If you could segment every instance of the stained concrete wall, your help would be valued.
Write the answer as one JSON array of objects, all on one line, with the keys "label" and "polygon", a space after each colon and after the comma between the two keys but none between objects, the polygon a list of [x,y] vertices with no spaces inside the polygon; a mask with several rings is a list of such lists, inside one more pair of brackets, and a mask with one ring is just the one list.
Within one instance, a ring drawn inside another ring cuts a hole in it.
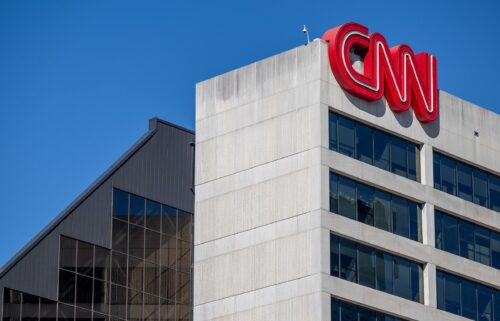
[{"label": "stained concrete wall", "polygon": [[[369,103],[349,95],[340,88],[331,72],[325,43],[317,41],[197,84],[196,117],[196,167],[194,279],[194,320],[330,320],[330,298],[334,296],[411,320],[460,320],[464,319],[436,309],[436,268],[450,271],[498,288],[500,277],[498,270],[434,249],[434,209],[438,208],[499,231],[500,221],[498,213],[436,190],[432,186],[432,150],[436,149],[498,174],[500,170],[500,144],[497,138],[500,116],[440,91],[440,117],[436,122],[424,125],[417,121],[412,110],[395,115],[383,100]],[[424,264],[424,286],[425,304],[419,304],[329,276],[329,236],[332,232]],[[414,242],[329,212],[329,192],[328,181],[330,170],[422,203],[423,243]],[[421,182],[415,182],[328,150],[328,110],[333,110],[420,144]]]}]

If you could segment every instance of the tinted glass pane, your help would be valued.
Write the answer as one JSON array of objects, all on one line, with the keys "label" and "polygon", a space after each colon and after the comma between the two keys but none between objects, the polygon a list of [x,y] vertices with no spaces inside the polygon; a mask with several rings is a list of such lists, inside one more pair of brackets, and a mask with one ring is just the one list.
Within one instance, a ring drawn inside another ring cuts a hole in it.
[{"label": "tinted glass pane", "polygon": [[162,208],[162,232],[170,236],[174,236],[176,235],[177,227],[177,210],[174,208],[167,206],[163,205]]},{"label": "tinted glass pane", "polygon": [[75,320],[78,321],[91,321],[92,319],[92,312],[89,310],[78,308],[76,308],[75,311]]},{"label": "tinted glass pane", "polygon": [[59,304],[58,309],[58,320],[63,321],[73,321],[74,319],[74,307],[63,304]]},{"label": "tinted glass pane", "polygon": [[396,174],[406,177],[407,175],[406,142],[400,139],[395,137],[391,137],[391,171]]},{"label": "tinted glass pane", "polygon": [[189,273],[191,268],[191,248],[192,248],[190,243],[181,240],[177,240],[177,256],[178,254],[177,263],[177,269],[180,271],[184,272]]},{"label": "tinted glass pane", "polygon": [[459,221],[460,235],[460,254],[461,256],[469,259],[474,260],[474,225],[462,220]]},{"label": "tinted glass pane", "polygon": [[77,276],[76,299],[76,304],[82,308],[91,309],[92,307],[92,296],[93,292],[92,288],[93,284],[92,278],[87,277],[79,275]]},{"label": "tinted glass pane", "polygon": [[436,241],[435,239],[436,247],[436,248],[440,249],[444,249],[443,242],[442,223],[443,217],[440,212],[436,211],[435,212],[435,233]]},{"label": "tinted glass pane", "polygon": [[111,276],[111,281],[114,283],[122,285],[126,285],[127,275],[127,256],[113,251],[112,255]]},{"label": "tinted glass pane", "polygon": [[[492,262],[492,266],[498,269],[500,269],[500,234],[492,232],[491,235],[491,244]],[[500,307],[500,300],[498,304]],[[500,314],[499,317],[500,319]]]},{"label": "tinted glass pane", "polygon": [[410,221],[410,237],[411,239],[416,241],[420,241],[420,229],[419,227],[421,226],[420,213],[419,206],[416,204],[412,202],[408,201],[408,205]]},{"label": "tinted glass pane", "polygon": [[175,238],[167,236],[163,233],[161,237],[162,238],[161,251],[161,265],[168,267],[175,267],[177,260],[177,241]]},{"label": "tinted glass pane", "polygon": [[436,275],[437,279],[437,308],[443,310],[445,310],[445,277],[443,273],[439,271],[438,270]]},{"label": "tinted glass pane", "polygon": [[60,239],[60,267],[64,269],[74,271],[76,264],[76,240],[68,238],[62,236]]},{"label": "tinted glass pane", "polygon": [[460,280],[454,276],[449,274],[445,276],[445,293],[444,300],[445,310],[452,313],[456,314],[460,314]]},{"label": "tinted glass pane", "polygon": [[175,299],[176,279],[176,272],[172,269],[164,268],[166,267],[161,267],[161,276],[160,280],[161,282],[160,293],[161,297],[162,297],[169,300],[173,300]]},{"label": "tinted glass pane", "polygon": [[403,259],[396,257],[394,259],[394,294],[401,297],[411,300],[412,299],[411,282],[411,276],[410,263]]},{"label": "tinted glass pane", "polygon": [[469,166],[461,163],[457,163],[457,179],[458,195],[459,197],[472,202],[472,168]]},{"label": "tinted glass pane", "polygon": [[160,308],[160,317],[162,321],[166,321],[175,320],[175,305],[173,302],[166,299],[161,299]]},{"label": "tinted glass pane", "polygon": [[475,230],[475,253],[476,261],[490,266],[490,233],[488,230],[478,226],[476,226],[474,232]]},{"label": "tinted glass pane", "polygon": [[478,309],[478,316],[480,321],[491,321],[493,320],[492,316],[493,308],[492,295],[493,295],[492,291],[488,288],[481,286],[480,285],[477,289]]},{"label": "tinted glass pane", "polygon": [[136,195],[131,194],[130,197],[130,212],[129,210],[130,218],[130,222],[134,224],[141,225],[145,224],[144,223],[145,209],[145,199]]},{"label": "tinted glass pane", "polygon": [[94,295],[93,299],[94,305],[94,310],[100,312],[104,313],[108,313],[109,295],[109,287],[107,283],[102,281],[96,280],[94,280],[94,291],[93,289]]},{"label": "tinted glass pane", "polygon": [[372,164],[373,154],[373,136],[371,128],[362,124],[358,123],[356,127],[356,158],[360,160],[369,164]]},{"label": "tinted glass pane", "polygon": [[339,214],[348,217],[352,219],[356,219],[356,183],[353,181],[339,176]]},{"label": "tinted glass pane", "polygon": [[393,270],[393,261],[392,256],[381,252],[377,252],[376,264],[377,282],[377,289],[389,293],[393,293],[393,281],[394,277]]},{"label": "tinted glass pane", "polygon": [[330,194],[330,212],[338,213],[338,176],[332,173],[330,173],[330,180],[329,184]]},{"label": "tinted glass pane", "polygon": [[393,221],[394,233],[408,238],[410,237],[410,218],[408,206],[408,201],[399,197],[393,196],[392,199],[392,211]]},{"label": "tinted glass pane", "polygon": [[413,180],[417,180],[417,169],[418,151],[417,146],[412,143],[407,143],[407,147],[408,167],[408,178]]},{"label": "tinted glass pane", "polygon": [[391,201],[391,196],[383,191],[376,190],[374,196],[374,200],[375,226],[384,230],[392,232],[392,224]]},{"label": "tinted glass pane", "polygon": [[161,204],[150,200],[146,200],[146,227],[153,230],[157,231],[161,231]]},{"label": "tinted glass pane", "polygon": [[122,319],[126,319],[126,309],[127,295],[127,291],[125,287],[115,285],[111,285],[110,298],[110,315]]},{"label": "tinted glass pane", "polygon": [[65,271],[60,269],[59,274],[59,301],[67,303],[74,304],[75,298],[75,273]]},{"label": "tinted glass pane", "polygon": [[4,288],[3,307],[3,321],[19,321],[21,317],[21,293],[17,291]]},{"label": "tinted glass pane", "polygon": [[456,162],[450,158],[442,156],[441,159],[441,189],[449,194],[456,195]]},{"label": "tinted glass pane", "polygon": [[145,232],[144,228],[140,227],[141,226],[130,225],[129,228],[130,237],[129,238],[129,254],[139,258],[144,258],[144,244],[145,238],[144,234]]},{"label": "tinted glass pane", "polygon": [[411,263],[411,282],[412,300],[416,302],[423,302],[423,292],[422,288],[423,286],[422,273],[422,269],[420,265],[413,263]]},{"label": "tinted glass pane", "polygon": [[113,250],[119,251],[125,253],[127,253],[128,238],[128,224],[119,220],[114,219],[113,222],[113,230],[112,234],[113,244],[112,243]]},{"label": "tinted glass pane", "polygon": [[443,227],[443,248],[444,250],[454,254],[459,254],[458,245],[458,223],[456,219],[448,215],[444,215],[442,223]]},{"label": "tinted glass pane", "polygon": [[347,240],[341,239],[340,242],[340,268],[341,266],[340,274],[341,278],[353,282],[357,282],[357,257],[356,244],[352,242]]},{"label": "tinted glass pane", "polygon": [[128,216],[129,194],[125,192],[118,190],[114,189],[113,210],[113,216],[124,220],[128,220]]},{"label": "tinted glass pane", "polygon": [[341,321],[340,316],[340,303],[338,300],[334,299],[332,299],[331,302],[331,321]]},{"label": "tinted glass pane", "polygon": [[490,208],[497,211],[500,211],[500,178],[489,175],[489,190]]},{"label": "tinted glass pane", "polygon": [[356,306],[355,305],[344,302],[343,301],[341,308],[341,320],[344,321],[358,321],[358,310]]},{"label": "tinted glass pane", "polygon": [[184,273],[180,272],[182,273],[177,273],[178,284],[177,287],[178,291],[177,292],[176,299],[180,302],[185,304],[189,304],[191,300],[190,301],[190,296],[191,290],[190,283],[191,279],[190,278],[190,274]]},{"label": "tinted glass pane", "polygon": [[57,317],[57,302],[55,301],[50,300],[42,298],[41,297],[40,310],[40,321],[55,321]]},{"label": "tinted glass pane", "polygon": [[106,249],[96,246],[95,249],[95,260],[94,277],[103,280],[108,281],[109,279],[110,256],[110,251]]},{"label": "tinted glass pane", "polygon": [[480,170],[474,168],[473,175],[474,197],[473,199],[474,203],[478,204],[482,206],[488,206],[488,185],[487,183],[488,179],[488,175],[484,172]]},{"label": "tinted glass pane", "polygon": [[359,284],[367,286],[374,288],[376,287],[375,276],[375,251],[372,249],[365,246],[359,245],[358,247],[359,277]]},{"label": "tinted glass pane", "polygon": [[192,214],[189,213],[181,210],[178,210],[178,215],[177,220],[179,237],[184,240],[191,242],[192,236]]},{"label": "tinted glass pane", "polygon": [[358,221],[365,223],[365,224],[374,225],[374,206],[373,201],[374,193],[374,189],[366,185],[358,184],[357,189],[357,201]]},{"label": "tinted glass pane", "polygon": [[358,307],[359,313],[359,321],[376,321],[377,319],[377,313],[374,311]]},{"label": "tinted glass pane", "polygon": [[159,297],[146,294],[145,293],[143,298],[144,302],[143,320],[154,321],[159,320]]},{"label": "tinted glass pane", "polygon": [[161,237],[160,233],[154,231],[148,230],[146,230],[145,251],[145,259],[148,261],[158,264],[160,263],[160,255]]},{"label": "tinted glass pane", "polygon": [[159,292],[160,280],[159,281],[160,273],[159,266],[155,264],[147,262],[145,263],[144,280],[144,292],[158,296],[159,296]]},{"label": "tinted glass pane", "polygon": [[129,283],[128,281],[128,286],[133,289],[142,291],[143,287],[143,279],[144,265],[144,261],[134,258],[129,256],[128,261],[128,277]]},{"label": "tinted glass pane", "polygon": [[143,297],[142,293],[137,291],[131,290],[129,290],[128,305],[128,320],[138,320],[136,321],[142,320],[142,311]]},{"label": "tinted glass pane", "polygon": [[78,244],[77,268],[77,272],[92,277],[93,275],[93,254],[94,256],[93,249],[93,245],[79,241]]},{"label": "tinted glass pane", "polygon": [[339,152],[348,156],[354,157],[355,143],[355,123],[343,117],[339,117],[338,128]]},{"label": "tinted glass pane", "polygon": [[496,321],[500,321],[500,291],[498,290],[494,292],[493,298],[494,296],[494,320]]},{"label": "tinted glass pane", "polygon": [[477,308],[476,291],[476,287],[473,283],[466,280],[461,280],[461,294],[462,312],[462,316],[475,320],[476,320],[477,316]]},{"label": "tinted glass pane", "polygon": [[110,318],[106,315],[99,313],[98,313],[94,311],[93,316],[93,320],[96,321],[108,321],[109,319]]},{"label": "tinted glass pane", "polygon": [[439,154],[434,152],[433,155],[433,168],[434,184],[434,188],[441,190],[441,173],[440,162],[441,158]]},{"label": "tinted glass pane", "polygon": [[21,311],[22,319],[24,321],[38,321],[39,313],[39,297],[24,293],[22,295],[22,313]]},{"label": "tinted glass pane", "polygon": [[338,116],[331,112],[329,114],[329,148],[336,151],[337,149],[337,117]]},{"label": "tinted glass pane", "polygon": [[330,274],[334,276],[339,277],[339,270],[340,272],[339,263],[339,256],[340,258],[339,249],[339,241],[338,237],[331,235],[330,238]]},{"label": "tinted glass pane", "polygon": [[386,134],[380,131],[376,130],[374,132],[374,165],[385,170],[390,170],[390,137]]}]

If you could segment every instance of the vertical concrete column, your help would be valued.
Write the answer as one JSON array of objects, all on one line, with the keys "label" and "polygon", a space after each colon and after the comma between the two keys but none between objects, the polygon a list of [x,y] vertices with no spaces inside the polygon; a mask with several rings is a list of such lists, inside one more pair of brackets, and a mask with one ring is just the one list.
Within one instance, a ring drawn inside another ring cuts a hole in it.
[{"label": "vertical concrete column", "polygon": [[424,268],[423,274],[424,284],[424,304],[428,306],[436,308],[437,306],[437,292],[436,265],[427,263]]},{"label": "vertical concrete column", "polygon": [[420,175],[422,184],[433,186],[433,151],[432,146],[428,144],[424,144],[420,151]]},{"label": "vertical concrete column", "polygon": [[422,209],[421,213],[422,225],[421,223],[422,229],[422,243],[430,246],[435,247],[435,234],[434,205],[429,203],[425,203]]}]

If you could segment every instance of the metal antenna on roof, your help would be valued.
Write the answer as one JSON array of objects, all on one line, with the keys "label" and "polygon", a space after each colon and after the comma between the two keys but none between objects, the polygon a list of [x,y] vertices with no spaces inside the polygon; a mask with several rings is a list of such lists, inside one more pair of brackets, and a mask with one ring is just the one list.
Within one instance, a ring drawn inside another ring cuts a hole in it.
[{"label": "metal antenna on roof", "polygon": [[303,25],[303,29],[302,31],[305,35],[306,33],[307,40],[307,44],[311,43],[310,42],[309,33],[306,25]]}]

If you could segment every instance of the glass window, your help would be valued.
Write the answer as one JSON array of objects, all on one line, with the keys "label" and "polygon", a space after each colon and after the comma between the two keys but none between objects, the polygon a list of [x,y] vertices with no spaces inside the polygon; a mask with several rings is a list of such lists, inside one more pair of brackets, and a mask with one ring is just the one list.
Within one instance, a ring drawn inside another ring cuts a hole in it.
[{"label": "glass window", "polygon": [[457,164],[457,182],[458,192],[457,196],[468,201],[472,201],[472,168],[469,166],[459,162]]},{"label": "glass window", "polygon": [[60,267],[67,270],[75,271],[76,261],[76,240],[61,236],[60,241]]},{"label": "glass window", "polygon": [[416,145],[412,143],[407,143],[408,166],[408,178],[413,180],[417,180],[417,169],[418,153],[418,149]]},{"label": "glass window", "polygon": [[178,211],[177,221],[179,237],[180,238],[187,241],[191,241],[192,237],[192,214],[185,211],[179,210]]},{"label": "glass window", "polygon": [[391,196],[384,192],[375,189],[374,198],[374,223],[375,227],[377,227],[387,231],[391,232],[393,231],[392,226],[391,200]]},{"label": "glass window", "polygon": [[355,145],[355,126],[354,122],[343,117],[339,117],[338,128],[339,152],[346,155],[350,157],[354,157]]},{"label": "glass window", "polygon": [[359,321],[377,321],[377,313],[374,311],[359,307],[358,309],[359,311]]},{"label": "glass window", "polygon": [[396,174],[402,176],[407,177],[406,142],[396,137],[391,137],[391,171]]},{"label": "glass window", "polygon": [[340,301],[337,300],[332,298],[331,303],[331,321],[341,321],[340,314]]},{"label": "glass window", "polygon": [[500,321],[500,291],[498,290],[493,294],[494,302],[494,320],[496,321]]},{"label": "glass window", "polygon": [[338,177],[336,174],[330,173],[330,180],[329,184],[330,190],[330,212],[337,213],[338,213]]},{"label": "glass window", "polygon": [[96,321],[109,321],[109,320],[108,316],[100,313],[98,313],[94,311],[93,316],[93,320]]},{"label": "glass window", "polygon": [[144,265],[144,261],[129,256],[128,259],[128,286],[133,289],[142,291],[143,289],[143,279]]},{"label": "glass window", "polygon": [[145,232],[144,228],[134,225],[130,225],[129,228],[130,237],[129,238],[129,255],[130,255],[143,259],[144,257],[144,249],[145,235],[144,237]]},{"label": "glass window", "polygon": [[109,279],[110,256],[110,251],[104,248],[99,247],[95,245],[95,258],[94,277],[103,280],[108,281]]},{"label": "glass window", "polygon": [[148,261],[158,264],[160,263],[160,255],[161,237],[160,233],[150,230],[146,230],[145,251],[145,259]]},{"label": "glass window", "polygon": [[376,130],[374,133],[374,165],[382,169],[389,171],[390,169],[390,136],[380,131]]},{"label": "glass window", "polygon": [[356,183],[352,180],[341,177],[339,177],[339,214],[347,217],[352,219],[356,219]]},{"label": "glass window", "polygon": [[434,187],[435,189],[442,190],[441,183],[441,166],[440,161],[441,163],[441,155],[435,152],[433,154],[433,169],[434,183]]},{"label": "glass window", "polygon": [[474,239],[474,225],[463,220],[459,220],[460,236],[460,256],[473,260],[475,259],[474,252],[475,252]]},{"label": "glass window", "polygon": [[146,294],[145,293],[143,298],[144,302],[143,320],[148,321],[155,321],[159,320],[159,297]]},{"label": "glass window", "polygon": [[177,226],[177,210],[174,208],[167,206],[163,205],[162,208],[162,232],[170,236],[176,236]]},{"label": "glass window", "polygon": [[159,268],[156,264],[145,262],[144,277],[144,291],[150,294],[154,295],[159,296],[159,289],[160,283],[159,279],[160,275]]},{"label": "glass window", "polygon": [[175,267],[177,260],[177,240],[174,238],[162,234],[161,239],[162,237],[161,258],[161,265],[168,267]]},{"label": "glass window", "polygon": [[408,205],[408,201],[396,196],[392,196],[392,213],[393,219],[394,233],[404,237],[410,238],[410,219]]},{"label": "glass window", "polygon": [[337,141],[337,115],[331,112],[329,114],[329,148],[336,151],[338,146]]},{"label": "glass window", "polygon": [[442,173],[441,182],[441,189],[445,192],[456,196],[456,162],[448,157],[441,157],[441,175]]},{"label": "glass window", "polygon": [[191,266],[191,250],[192,248],[190,243],[181,240],[177,240],[177,256],[178,254],[177,263],[177,269],[180,271],[186,272],[186,273],[190,272]]},{"label": "glass window", "polygon": [[57,302],[48,299],[42,298],[40,300],[40,321],[56,321],[57,315]]},{"label": "glass window", "polygon": [[358,310],[356,306],[352,304],[344,302],[342,305],[341,311],[341,315],[342,321],[358,321]]},{"label": "glass window", "polygon": [[419,264],[411,263],[411,289],[412,293],[411,300],[415,301],[416,302],[423,302],[423,292],[420,290],[423,289],[422,268]]},{"label": "glass window", "polygon": [[415,241],[421,241],[420,234],[421,219],[420,218],[420,209],[418,205],[414,203],[409,201],[408,204],[410,223],[410,239],[414,240]]},{"label": "glass window", "polygon": [[356,158],[360,160],[369,164],[372,164],[373,154],[373,137],[371,128],[360,123],[356,124]]},{"label": "glass window", "polygon": [[478,169],[473,169],[473,175],[474,197],[473,199],[474,203],[478,204],[482,206],[488,206],[488,176],[485,172]]},{"label": "glass window", "polygon": [[22,293],[22,311],[21,313],[23,321],[38,321],[39,315],[39,297],[35,296],[26,293]]},{"label": "glass window", "polygon": [[127,302],[127,288],[112,284],[110,294],[110,312],[111,316],[125,320],[126,318],[126,306],[123,302]]},{"label": "glass window", "polygon": [[477,319],[477,308],[476,291],[476,287],[473,283],[466,280],[462,280],[461,285],[461,296],[462,312],[462,316],[475,320]]},{"label": "glass window", "polygon": [[17,291],[4,288],[3,307],[3,321],[19,321],[21,317],[21,293]]},{"label": "glass window", "polygon": [[340,242],[340,278],[353,282],[357,282],[357,257],[356,244],[352,242],[347,240],[341,239]]},{"label": "glass window", "polygon": [[59,274],[59,301],[70,304],[74,304],[75,298],[75,274],[72,272],[68,272],[60,269]]},{"label": "glass window", "polygon": [[394,257],[394,294],[407,299],[412,300],[411,279],[411,266],[409,261],[396,257]]},{"label": "glass window", "polygon": [[450,216],[445,215],[442,222],[443,228],[443,249],[448,252],[459,255],[458,244],[458,223],[456,219]]},{"label": "glass window", "polygon": [[65,304],[59,304],[58,307],[58,320],[61,321],[73,321],[75,312],[74,313],[74,308],[73,306],[69,306]]},{"label": "glass window", "polygon": [[339,256],[340,258],[339,251],[339,240],[337,236],[331,235],[330,238],[330,264],[331,262],[330,269],[330,274],[334,276],[339,277],[340,268],[339,267]]},{"label": "glass window", "polygon": [[128,320],[139,321],[139,320],[143,320],[142,310],[143,304],[143,297],[142,293],[137,291],[131,290],[129,290],[128,305]]},{"label": "glass window", "polygon": [[362,222],[369,225],[374,225],[374,207],[373,203],[374,193],[374,189],[366,185],[362,184],[358,184],[357,189],[357,203],[358,221]]},{"label": "glass window", "polygon": [[107,283],[99,280],[94,280],[94,286],[93,290],[94,294],[93,299],[94,307],[93,305],[94,310],[102,313],[107,314],[108,312],[108,306],[109,302],[108,298],[109,292],[109,288]]},{"label": "glass window", "polygon": [[92,296],[93,292],[92,288],[93,284],[92,278],[86,277],[81,275],[77,275],[76,296],[76,305],[83,308],[88,309],[92,309]]},{"label": "glass window", "polygon": [[[492,266],[498,269],[500,269],[500,233],[491,232],[491,252]],[[500,306],[500,301],[498,302],[499,306]],[[499,316],[500,318],[500,313]]]},{"label": "glass window", "polygon": [[370,248],[365,246],[359,245],[358,247],[358,251],[359,259],[358,257],[359,265],[359,284],[371,287],[372,288],[376,288],[375,273],[375,251]]},{"label": "glass window", "polygon": [[496,211],[500,211],[500,178],[492,175],[490,175],[489,178],[489,190],[490,208]]},{"label": "glass window", "polygon": [[436,241],[435,239],[436,247],[436,248],[440,249],[444,249],[443,242],[442,222],[443,218],[442,214],[438,211],[435,211],[435,233]]},{"label": "glass window", "polygon": [[143,225],[144,223],[145,205],[145,199],[139,196],[131,194],[130,197],[130,223],[136,224],[139,225]]},{"label": "glass window", "polygon": [[437,285],[436,283],[437,293],[437,308],[442,310],[446,310],[445,307],[445,276],[441,271],[437,271],[436,276],[437,281],[436,279]]},{"label": "glass window", "polygon": [[161,272],[160,283],[161,281],[160,293],[161,297],[162,297],[169,300],[173,300],[175,299],[176,279],[176,274],[175,270],[163,267],[161,267]]},{"label": "glass window", "polygon": [[92,312],[86,309],[82,309],[77,307],[76,309],[75,307],[75,320],[78,321],[91,321],[92,319]]},{"label": "glass window", "polygon": [[111,276],[111,281],[114,283],[122,285],[126,285],[127,275],[127,256],[116,252],[112,253]]},{"label": "glass window", "polygon": [[348,320],[357,321],[402,321],[402,320],[370,309],[339,300],[335,298],[331,298],[331,321],[344,321]]},{"label": "glass window", "polygon": [[113,250],[119,251],[123,253],[127,253],[128,247],[128,224],[119,220],[114,219],[112,229],[113,227],[112,238],[112,246]]},{"label": "glass window", "polygon": [[153,230],[157,231],[161,231],[161,204],[147,199],[146,204],[146,227]]},{"label": "glass window", "polygon": [[444,302],[446,311],[456,314],[460,314],[460,284],[459,279],[452,275],[448,274],[445,278],[445,300]]},{"label": "glass window", "polygon": [[122,219],[126,221],[128,220],[129,194],[128,193],[115,189],[113,193],[113,216]]},{"label": "glass window", "polygon": [[475,252],[476,260],[481,263],[488,265],[490,265],[490,234],[488,230],[477,225],[474,231],[475,239]]},{"label": "glass window", "polygon": [[492,294],[493,296],[492,290],[486,287],[482,286],[478,286],[477,290],[478,308],[478,316],[480,321],[493,321],[492,315],[493,309]]},{"label": "glass window", "polygon": [[190,274],[179,272],[177,273],[178,283],[178,292],[176,296],[177,301],[181,302],[182,303],[189,304],[191,300],[190,299],[190,294],[191,290],[190,283]]},{"label": "glass window", "polygon": [[93,276],[93,265],[94,267],[93,258],[93,246],[87,243],[79,241],[78,244],[77,268],[77,272],[91,277]]},{"label": "glass window", "polygon": [[389,293],[393,293],[394,289],[393,288],[394,273],[393,268],[393,259],[391,255],[386,254],[379,251],[376,255],[376,263],[377,285],[377,289]]}]

